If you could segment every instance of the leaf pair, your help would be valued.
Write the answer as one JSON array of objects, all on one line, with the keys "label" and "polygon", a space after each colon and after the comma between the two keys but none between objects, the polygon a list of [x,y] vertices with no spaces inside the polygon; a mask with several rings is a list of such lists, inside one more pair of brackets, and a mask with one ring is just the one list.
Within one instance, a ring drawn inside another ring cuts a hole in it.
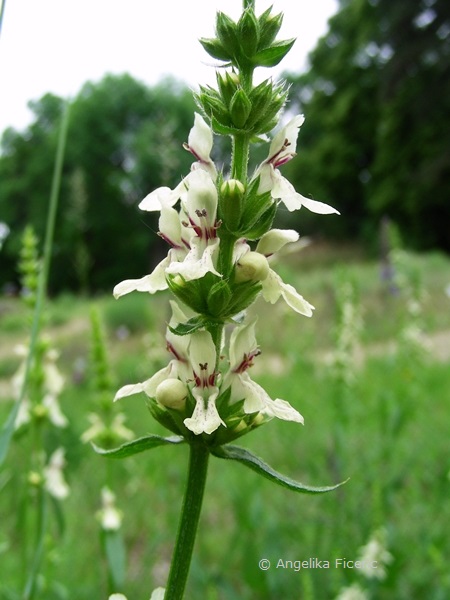
[{"label": "leaf pair", "polygon": [[[243,448],[232,445],[225,445],[211,448],[210,453],[218,458],[230,460],[234,460],[244,465],[253,470],[260,475],[281,486],[299,493],[316,494],[332,491],[344,484],[346,481],[340,483],[336,485],[318,487],[306,485],[296,481],[276,471],[269,465],[249,451]],[[99,454],[111,458],[123,458],[164,445],[175,445],[184,443],[186,440],[180,436],[174,436],[164,437],[156,435],[149,435],[126,443],[117,448],[109,450],[102,449],[94,445],[94,450]]]}]

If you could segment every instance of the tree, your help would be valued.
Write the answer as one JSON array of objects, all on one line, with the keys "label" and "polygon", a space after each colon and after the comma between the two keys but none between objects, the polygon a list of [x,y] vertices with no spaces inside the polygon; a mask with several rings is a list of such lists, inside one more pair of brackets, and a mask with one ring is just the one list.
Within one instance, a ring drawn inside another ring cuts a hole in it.
[{"label": "tree", "polygon": [[[97,83],[86,83],[71,105],[69,130],[50,284],[52,290],[88,288],[92,290],[109,289],[132,270],[137,277],[145,274],[157,257],[158,245],[141,225],[143,219],[153,231],[157,226],[156,217],[137,210],[138,202],[154,188],[163,185],[174,186],[191,162],[189,154],[179,157],[179,145],[185,140],[192,125],[194,104],[189,89],[172,80],[166,80],[151,89],[127,75],[117,76],[109,75]],[[55,96],[47,95],[31,105],[36,119],[23,134],[10,129],[3,135],[0,162],[0,177],[5,184],[0,188],[0,213],[12,232],[0,256],[5,281],[13,280],[20,234],[27,222],[32,222],[39,237],[43,237],[56,143],[57,129],[63,101]],[[137,207],[130,219],[130,205]]]},{"label": "tree", "polygon": [[411,245],[424,248],[436,246],[450,250],[447,222],[450,212],[446,204],[450,182],[450,155],[447,142],[442,132],[450,128],[450,5],[442,0],[411,0],[407,2],[393,2],[389,0],[341,0],[339,12],[329,21],[329,30],[311,54],[309,71],[298,77],[291,76],[294,94],[293,108],[304,111],[307,117],[300,141],[301,157],[296,164],[287,165],[299,189],[339,208],[346,218],[329,224],[335,234],[363,236],[373,232],[382,216],[387,213],[398,222],[404,236]]}]

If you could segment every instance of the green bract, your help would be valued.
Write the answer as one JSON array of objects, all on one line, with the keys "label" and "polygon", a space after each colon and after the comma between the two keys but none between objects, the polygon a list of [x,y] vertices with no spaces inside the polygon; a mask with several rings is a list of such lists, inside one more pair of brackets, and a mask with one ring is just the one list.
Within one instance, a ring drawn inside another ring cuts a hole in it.
[{"label": "green bract", "polygon": [[277,65],[289,51],[295,40],[274,41],[281,27],[282,21],[282,15],[271,15],[271,9],[267,10],[257,18],[252,7],[247,7],[237,23],[222,12],[218,12],[216,23],[216,38],[209,39],[203,38],[200,41],[207,52],[214,58],[228,62],[237,69],[244,70],[250,67],[271,67]]}]

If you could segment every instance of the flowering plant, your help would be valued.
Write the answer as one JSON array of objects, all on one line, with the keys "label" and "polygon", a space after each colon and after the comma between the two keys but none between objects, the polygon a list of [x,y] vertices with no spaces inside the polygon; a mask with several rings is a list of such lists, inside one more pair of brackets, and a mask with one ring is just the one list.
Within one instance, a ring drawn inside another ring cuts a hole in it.
[{"label": "flowering plant", "polygon": [[[271,399],[266,391],[250,377],[249,370],[260,353],[255,331],[258,320],[247,311],[259,296],[272,305],[281,299],[298,314],[311,317],[315,308],[269,266],[268,258],[299,237],[296,231],[271,228],[278,206],[282,202],[289,211],[305,208],[320,214],[338,213],[334,208],[300,195],[281,173],[279,168],[294,157],[298,133],[304,119],[302,115],[295,116],[273,136],[266,158],[252,174],[248,173],[249,152],[252,142],[262,143],[266,134],[276,127],[287,98],[287,87],[268,79],[255,86],[252,78],[256,68],[276,66],[292,47],[294,40],[275,41],[282,23],[282,15],[272,15],[270,8],[257,18],[253,1],[245,0],[242,15],[237,23],[221,12],[217,13],[216,38],[200,40],[206,51],[224,67],[217,75],[217,89],[202,86],[195,96],[199,109],[185,147],[195,159],[189,172],[175,188],[161,187],[151,192],[139,205],[142,210],[159,212],[159,234],[169,247],[167,255],[149,275],[120,282],[113,291],[116,299],[133,291],[151,293],[169,288],[174,298],[171,302],[172,315],[167,328],[166,341],[170,359],[167,365],[144,381],[126,385],[118,390],[115,400],[143,392],[151,415],[175,435],[167,437],[152,435],[128,442],[113,450],[96,449],[105,456],[120,458],[164,444],[188,444],[190,452],[190,467],[178,535],[165,594],[165,599],[182,598],[187,577],[203,495],[209,455],[236,460],[275,482],[298,492],[317,493],[328,491],[335,487],[314,488],[294,481],[280,474],[248,451],[228,443],[274,418],[303,423],[302,415],[284,399]],[[231,173],[219,172],[211,157],[214,134],[230,136],[232,140]]]}]

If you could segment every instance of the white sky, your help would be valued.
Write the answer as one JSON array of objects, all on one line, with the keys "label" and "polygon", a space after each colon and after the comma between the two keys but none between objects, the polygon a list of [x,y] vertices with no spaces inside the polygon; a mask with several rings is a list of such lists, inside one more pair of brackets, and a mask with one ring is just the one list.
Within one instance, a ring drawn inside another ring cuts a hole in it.
[{"label": "white sky", "polygon": [[[163,74],[171,74],[193,86],[214,82],[213,61],[198,42],[198,37],[213,37],[216,11],[221,10],[237,21],[242,10],[242,0],[6,0],[5,11],[0,41],[0,134],[8,125],[21,129],[29,123],[31,114],[27,108],[27,102],[50,92],[63,97],[75,96],[86,81],[97,81],[106,73],[128,73],[150,85],[155,84]],[[315,45],[318,38],[326,32],[328,19],[337,11],[337,0],[256,0],[256,11],[258,15],[273,4],[273,14],[284,13],[284,20],[279,39],[297,37],[297,42],[282,64],[270,72],[275,76],[283,70],[301,71],[305,67],[307,54]]]}]

